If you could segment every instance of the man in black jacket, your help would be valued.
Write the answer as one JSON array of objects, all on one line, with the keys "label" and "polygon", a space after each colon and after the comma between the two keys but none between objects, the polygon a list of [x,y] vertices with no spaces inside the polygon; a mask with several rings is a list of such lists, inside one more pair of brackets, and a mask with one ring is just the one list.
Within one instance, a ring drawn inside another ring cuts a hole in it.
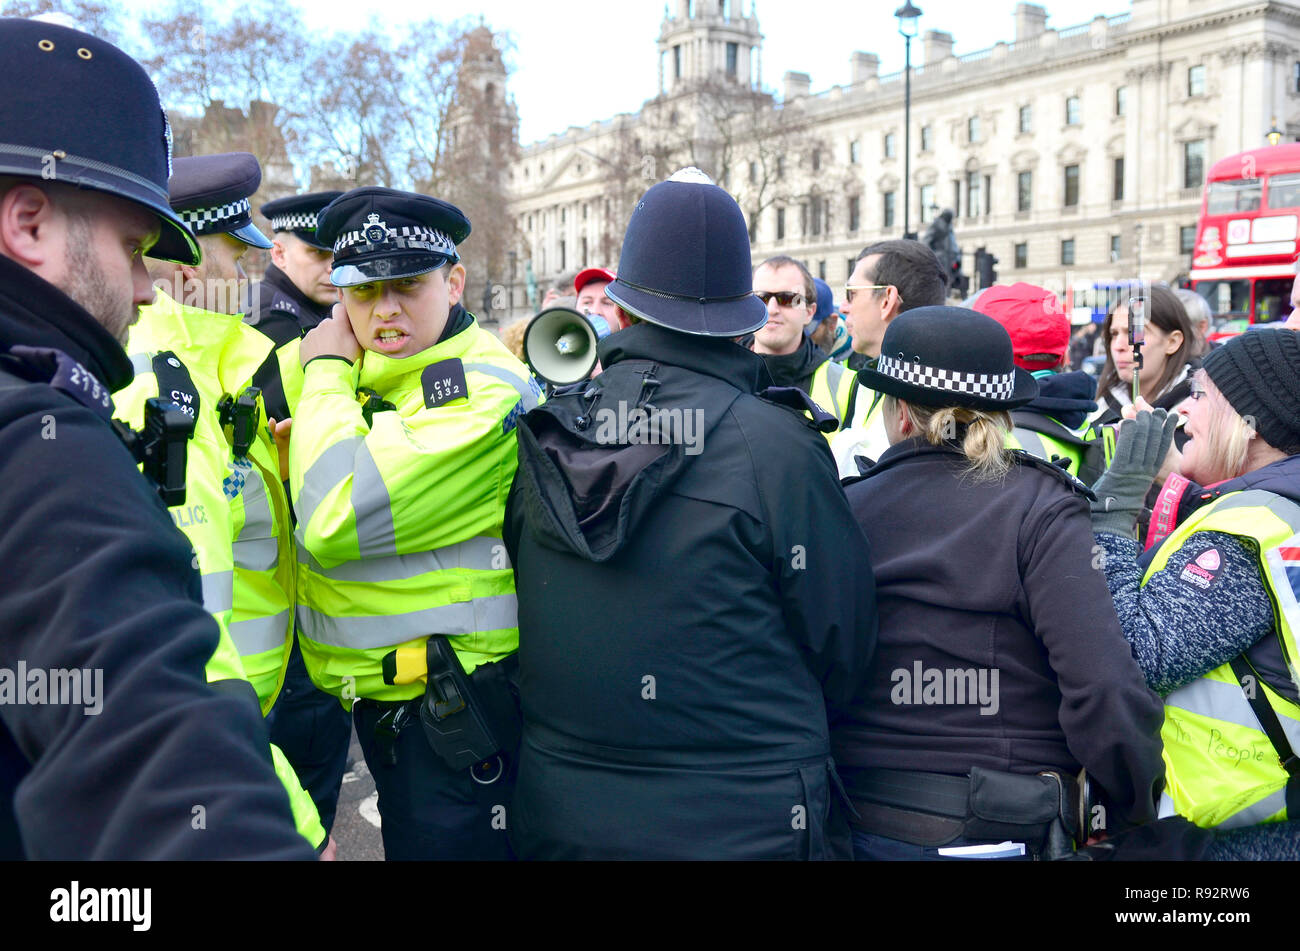
[{"label": "man in black jacket", "polygon": [[843,576],[871,579],[868,548],[846,505],[827,446],[804,410],[825,426],[831,420],[795,388],[773,389],[761,358],[733,342],[765,322],[764,306],[750,293],[749,246],[744,219],[734,199],[689,169],[645,193],[629,223],[617,279],[606,292],[638,322],[598,345],[604,372],[527,414],[519,423],[520,467],[507,507],[506,543],[516,569],[519,604],[521,691],[525,721],[511,837],[522,858],[777,859],[847,857],[847,837],[828,740],[828,710],[847,702],[866,673],[876,636],[872,583],[843,585]]},{"label": "man in black jacket", "polygon": [[167,204],[169,154],[165,115],[145,71],[118,49],[92,36],[47,23],[0,19],[0,55],[7,64],[0,86],[0,126],[9,145],[0,145],[0,486],[0,562],[6,570],[0,609],[0,858],[311,858],[311,849],[294,829],[287,798],[273,770],[255,696],[219,693],[207,685],[203,667],[217,646],[218,627],[203,607],[191,550],[111,426],[111,392],[130,382],[132,370],[121,343],[140,306],[153,298],[142,254],[197,264],[198,245]]}]

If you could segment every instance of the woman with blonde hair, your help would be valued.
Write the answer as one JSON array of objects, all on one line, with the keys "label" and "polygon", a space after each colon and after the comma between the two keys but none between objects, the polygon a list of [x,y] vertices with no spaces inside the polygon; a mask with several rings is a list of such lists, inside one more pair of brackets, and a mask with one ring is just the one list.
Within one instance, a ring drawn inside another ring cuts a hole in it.
[{"label": "woman with blonde hair", "polygon": [[1124,631],[1148,684],[1165,698],[1164,740],[1167,783],[1160,814],[1180,814],[1200,826],[1225,832],[1215,851],[1245,858],[1300,858],[1300,824],[1280,821],[1300,818],[1300,645],[1300,348],[1300,335],[1286,328],[1263,328],[1246,332],[1207,354],[1185,405],[1187,441],[1175,474],[1161,488],[1143,551],[1135,539],[1135,517],[1170,444],[1173,422],[1163,411],[1143,406],[1120,429],[1114,463],[1096,485],[1093,526],[1104,552],[1103,566]]},{"label": "woman with blonde hair", "polygon": [[[832,729],[834,754],[859,817],[854,822],[855,855],[860,859],[1057,858],[1072,855],[1074,843],[1103,831],[1095,822],[1104,814],[1106,833],[1153,820],[1160,776],[1159,701],[1143,684],[1110,603],[1104,577],[1094,566],[1086,488],[1049,463],[1002,448],[1011,424],[1007,411],[1033,400],[1038,388],[1031,374],[1015,366],[1011,338],[996,320],[963,308],[940,306],[910,310],[889,323],[876,367],[861,371],[861,383],[885,394],[883,413],[891,446],[865,475],[845,487],[854,514],[870,541],[880,623],[874,675]],[[1078,774],[1083,766],[1106,804],[1082,829]]]}]

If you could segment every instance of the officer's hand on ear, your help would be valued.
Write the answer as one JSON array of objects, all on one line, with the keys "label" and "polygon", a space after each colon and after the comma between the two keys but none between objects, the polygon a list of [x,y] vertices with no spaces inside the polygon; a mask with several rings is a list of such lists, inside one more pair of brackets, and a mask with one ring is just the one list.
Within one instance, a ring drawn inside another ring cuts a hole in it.
[{"label": "officer's hand on ear", "polygon": [[293,419],[289,418],[278,422],[273,418],[267,420],[278,452],[281,481],[289,481],[289,448]]},{"label": "officer's hand on ear", "polygon": [[362,349],[354,334],[344,305],[340,302],[333,305],[331,316],[322,321],[304,337],[300,346],[300,362],[305,367],[310,360],[323,356],[340,357],[354,363],[360,357]]}]

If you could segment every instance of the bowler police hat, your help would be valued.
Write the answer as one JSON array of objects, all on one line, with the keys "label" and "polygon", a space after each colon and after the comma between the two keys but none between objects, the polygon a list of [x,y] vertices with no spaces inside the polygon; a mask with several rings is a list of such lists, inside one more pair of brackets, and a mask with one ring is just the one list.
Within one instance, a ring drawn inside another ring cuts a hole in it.
[{"label": "bowler police hat", "polygon": [[201,255],[196,240],[167,202],[171,157],[171,131],[156,90],[144,69],[120,49],[87,33],[46,22],[4,17],[0,22],[0,130],[0,174],[71,184],[127,199],[157,214],[161,225],[160,237],[148,256],[188,264],[198,264]]},{"label": "bowler police hat", "polygon": [[333,247],[334,259],[331,280],[334,285],[342,287],[423,274],[460,259],[456,247],[469,236],[471,226],[467,217],[455,206],[434,197],[375,186],[352,189],[327,205],[318,216],[317,234],[320,241]]},{"label": "bowler police hat", "polygon": [[858,380],[863,386],[918,405],[933,407],[964,407],[988,411],[1009,410],[1028,403],[1038,395],[1038,386],[1032,374],[1014,365],[1011,337],[995,319],[962,307],[937,305],[914,308],[895,317],[884,332],[879,360],[859,371]]},{"label": "bowler police hat", "polygon": [[606,289],[606,295],[624,310],[650,322],[687,333],[710,336],[735,337],[755,330],[767,323],[767,307],[754,295],[749,236],[743,214],[733,198],[695,169],[687,169],[650,188],[639,201],[628,224],[616,279]]}]

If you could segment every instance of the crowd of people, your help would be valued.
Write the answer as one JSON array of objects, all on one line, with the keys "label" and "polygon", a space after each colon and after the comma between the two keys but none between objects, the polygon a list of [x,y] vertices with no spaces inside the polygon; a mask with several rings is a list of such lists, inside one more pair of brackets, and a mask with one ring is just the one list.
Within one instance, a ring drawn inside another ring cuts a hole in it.
[{"label": "crowd of people", "polygon": [[[0,297],[0,558],[11,578],[0,596],[0,856],[40,858],[335,858],[331,831],[352,730],[374,779],[387,859],[707,859],[1046,860],[1130,858],[1300,859],[1300,605],[1300,327],[1262,326],[1213,344],[1205,302],[1153,284],[1113,307],[1098,331],[1107,357],[1098,380],[1076,368],[1086,345],[1053,292],[1025,283],[989,286],[964,303],[950,300],[950,271],[922,241],[882,240],[861,251],[841,296],[790,256],[754,262],[742,209],[701,171],[687,168],[648,189],[634,208],[616,268],[586,267],[555,295],[600,328],[596,369],[575,385],[545,387],[524,362],[524,323],[494,336],[462,305],[472,224],[453,200],[377,187],[290,196],[262,207],[272,238],[251,217],[262,169],[245,153],[173,159],[159,98],[142,67],[105,41],[54,23],[0,19],[0,50],[15,67],[1,80]],[[268,250],[273,264],[246,296],[235,295],[249,249]]]}]

